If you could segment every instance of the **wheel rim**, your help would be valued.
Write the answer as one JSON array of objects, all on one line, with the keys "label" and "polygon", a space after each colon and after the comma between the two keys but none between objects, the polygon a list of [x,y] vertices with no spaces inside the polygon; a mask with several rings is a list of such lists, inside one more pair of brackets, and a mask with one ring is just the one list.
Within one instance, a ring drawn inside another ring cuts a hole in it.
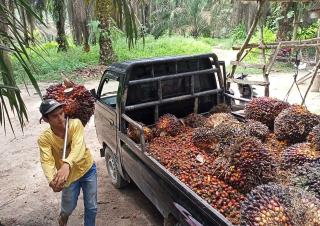
[{"label": "wheel rim", "polygon": [[108,163],[108,167],[109,173],[113,182],[116,182],[117,180],[117,170],[116,165],[112,157],[110,159],[109,157]]}]

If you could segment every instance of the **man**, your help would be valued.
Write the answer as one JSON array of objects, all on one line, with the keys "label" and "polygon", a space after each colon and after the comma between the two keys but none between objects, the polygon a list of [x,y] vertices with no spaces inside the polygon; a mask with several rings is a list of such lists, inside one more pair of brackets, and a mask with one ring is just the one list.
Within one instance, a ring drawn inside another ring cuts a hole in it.
[{"label": "man", "polygon": [[97,177],[95,164],[89,150],[86,146],[84,140],[84,127],[79,119],[69,119],[66,159],[62,159],[63,148],[66,122],[65,116],[62,104],[52,99],[48,99],[43,101],[40,106],[40,111],[42,115],[42,119],[50,125],[39,137],[38,142],[40,153],[40,160],[43,171],[48,181],[50,186],[54,192],[58,192],[62,191],[61,208],[59,219],[59,225],[63,226],[67,225],[68,218],[76,207],[78,198],[80,191],[82,187],[85,208],[84,221],[84,226],[95,226],[95,221],[97,210]]}]

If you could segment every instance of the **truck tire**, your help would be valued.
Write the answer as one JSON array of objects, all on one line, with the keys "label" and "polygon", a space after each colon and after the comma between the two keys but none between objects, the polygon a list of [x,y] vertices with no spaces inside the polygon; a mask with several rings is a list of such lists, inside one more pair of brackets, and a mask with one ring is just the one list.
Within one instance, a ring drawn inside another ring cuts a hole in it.
[{"label": "truck tire", "polygon": [[125,187],[128,183],[129,182],[125,181],[119,172],[117,165],[117,162],[114,156],[109,155],[111,154],[106,153],[105,160],[106,158],[106,164],[109,176],[111,177],[111,181],[114,186],[119,189]]}]

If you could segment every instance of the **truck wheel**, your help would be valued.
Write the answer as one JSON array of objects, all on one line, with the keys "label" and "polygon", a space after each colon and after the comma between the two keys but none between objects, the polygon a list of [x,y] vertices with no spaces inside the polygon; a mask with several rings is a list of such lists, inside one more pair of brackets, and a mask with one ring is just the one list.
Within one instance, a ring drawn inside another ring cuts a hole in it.
[{"label": "truck wheel", "polygon": [[117,167],[117,163],[114,157],[109,155],[110,154],[106,154],[106,164],[109,176],[111,177],[112,184],[117,188],[119,189],[124,187],[128,184],[127,183],[122,177],[119,172]]}]

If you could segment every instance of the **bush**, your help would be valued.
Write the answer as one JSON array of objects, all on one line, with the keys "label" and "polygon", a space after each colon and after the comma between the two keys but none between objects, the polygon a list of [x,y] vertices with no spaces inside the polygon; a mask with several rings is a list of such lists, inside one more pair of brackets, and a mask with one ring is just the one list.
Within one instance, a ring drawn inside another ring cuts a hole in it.
[{"label": "bush", "polygon": [[238,41],[239,40],[244,40],[246,38],[247,34],[246,28],[244,24],[242,23],[240,24],[233,29],[231,33],[231,36],[234,42]]}]

